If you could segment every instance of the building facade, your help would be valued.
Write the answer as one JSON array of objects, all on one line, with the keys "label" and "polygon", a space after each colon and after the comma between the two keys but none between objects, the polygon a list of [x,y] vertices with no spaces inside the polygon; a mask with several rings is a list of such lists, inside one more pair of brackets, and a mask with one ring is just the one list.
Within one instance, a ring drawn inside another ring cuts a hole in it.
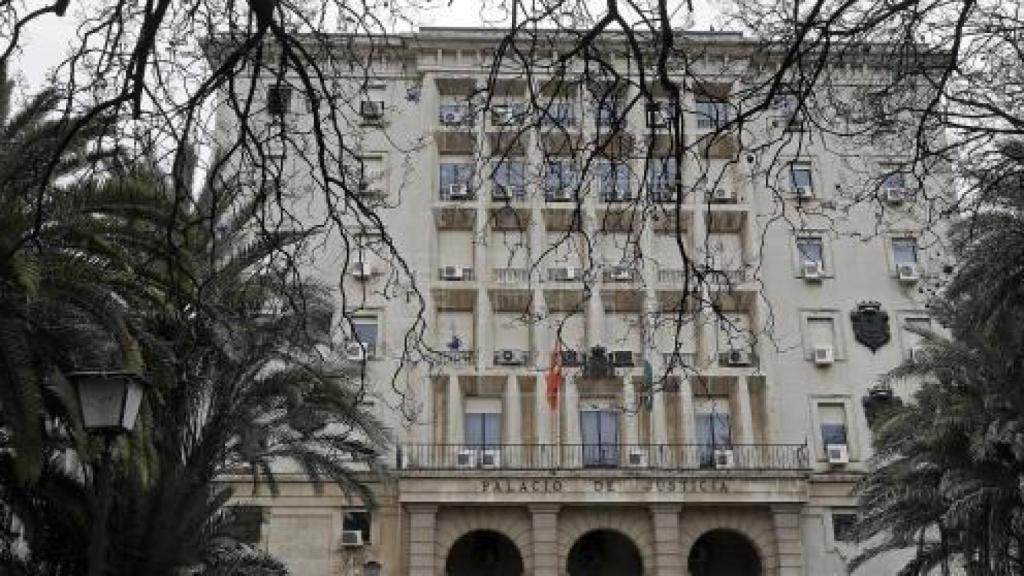
[{"label": "building facade", "polygon": [[[369,78],[359,71],[334,79],[351,87],[349,145],[358,153],[359,178],[352,194],[375,208],[387,237],[354,217],[349,240],[325,243],[310,268],[344,291],[346,354],[367,366],[369,398],[395,432],[390,480],[372,480],[378,500],[373,509],[330,486],[318,493],[305,479],[285,474],[277,497],[239,481],[237,503],[266,509],[256,541],[282,558],[296,576],[384,574],[388,576],[533,575],[841,575],[857,548],[843,540],[856,506],[852,490],[870,455],[869,417],[910,391],[910,384],[879,386],[879,376],[915,352],[919,336],[911,328],[929,326],[922,289],[942,266],[941,237],[926,220],[950,186],[940,178],[901,170],[907,158],[898,122],[872,128],[867,138],[840,134],[813,120],[829,116],[786,94],[748,116],[760,80],[774,68],[758,46],[734,33],[687,34],[691,60],[680,72],[680,113],[676,115],[665,92],[640,90],[629,64],[616,55],[627,80],[589,74],[583,63],[556,74],[558,38],[529,73],[511,61],[491,69],[499,34],[482,30],[427,29],[393,38]],[[267,110],[297,135],[312,125],[303,89],[277,85],[256,90]],[[835,90],[854,104],[888,65],[865,51],[862,60],[827,66]],[[866,564],[858,574],[892,574],[891,556]],[[219,138],[234,138],[232,118],[226,112],[219,118]],[[281,153],[294,178],[313,169]],[[306,206],[313,218],[328,209],[314,193]],[[847,129],[857,113],[841,119]]]}]

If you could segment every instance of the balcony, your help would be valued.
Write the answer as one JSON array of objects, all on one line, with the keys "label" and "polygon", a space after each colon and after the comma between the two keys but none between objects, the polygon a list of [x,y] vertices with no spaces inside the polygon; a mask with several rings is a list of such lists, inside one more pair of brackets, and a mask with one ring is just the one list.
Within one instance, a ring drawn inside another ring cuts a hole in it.
[{"label": "balcony", "polygon": [[480,447],[461,444],[407,444],[398,448],[396,465],[402,471],[520,471],[541,470],[548,471],[585,469],[604,470],[671,471],[739,471],[766,472],[810,470],[809,447],[805,444],[757,444],[737,445],[679,444],[650,445],[600,444],[507,444]]},{"label": "balcony", "polygon": [[498,284],[520,285],[528,283],[529,279],[529,268],[505,267],[497,267],[492,269],[491,279]]}]

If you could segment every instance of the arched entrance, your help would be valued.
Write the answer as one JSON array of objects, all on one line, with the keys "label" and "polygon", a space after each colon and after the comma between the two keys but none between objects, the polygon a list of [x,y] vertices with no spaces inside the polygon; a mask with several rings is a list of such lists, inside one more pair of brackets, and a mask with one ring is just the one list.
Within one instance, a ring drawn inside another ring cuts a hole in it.
[{"label": "arched entrance", "polygon": [[703,534],[692,546],[688,560],[688,571],[691,576],[762,576],[761,559],[753,544],[744,536],[737,532],[723,529],[716,529]]},{"label": "arched entrance", "polygon": [[598,529],[586,533],[575,542],[569,552],[567,564],[569,576],[643,576],[643,565],[640,553],[635,544],[628,537],[614,530]]},{"label": "arched entrance", "polygon": [[445,566],[445,576],[522,576],[524,569],[521,554],[514,542],[503,534],[492,530],[475,530],[465,534],[455,541],[449,551]]}]

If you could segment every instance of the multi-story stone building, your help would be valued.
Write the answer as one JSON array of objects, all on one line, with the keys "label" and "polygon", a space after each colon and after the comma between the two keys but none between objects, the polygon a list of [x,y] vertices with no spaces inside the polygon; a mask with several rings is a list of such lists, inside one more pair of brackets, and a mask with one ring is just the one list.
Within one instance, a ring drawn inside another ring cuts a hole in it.
[{"label": "multi-story stone building", "polygon": [[[510,62],[493,73],[489,68],[500,33],[484,30],[428,29],[391,38],[370,79],[360,71],[331,80],[352,85],[350,147],[358,151],[362,172],[355,194],[375,207],[410,278],[372,228],[350,229],[351,247],[328,241],[313,264],[326,281],[343,284],[353,359],[366,358],[369,398],[395,432],[391,481],[373,482],[379,500],[373,510],[330,487],[318,494],[304,478],[285,476],[277,497],[239,485],[238,503],[267,507],[258,541],[287,562],[294,574],[468,575],[840,575],[857,548],[843,541],[856,504],[851,492],[870,455],[869,414],[893,395],[907,397],[908,389],[878,387],[879,376],[914,353],[917,336],[905,327],[930,323],[919,291],[942,258],[925,210],[943,197],[946,182],[903,174],[898,122],[858,139],[810,120],[830,116],[795,108],[784,94],[773,107],[745,117],[759,78],[773,70],[771,55],[736,33],[686,34],[685,49],[694,56],[680,76],[682,118],[662,113],[666,93],[640,94],[635,83],[589,77],[571,66],[555,80],[539,51],[530,76]],[[855,102],[886,69],[885,59],[865,50],[860,59],[826,66],[835,90]],[[267,116],[280,116],[297,133],[311,125],[299,88],[267,87]],[[868,563],[859,574],[891,574],[890,558]],[[220,137],[232,137],[233,119],[221,113]],[[306,206],[314,217],[326,208],[314,193]],[[562,379],[551,376],[556,352]]]}]

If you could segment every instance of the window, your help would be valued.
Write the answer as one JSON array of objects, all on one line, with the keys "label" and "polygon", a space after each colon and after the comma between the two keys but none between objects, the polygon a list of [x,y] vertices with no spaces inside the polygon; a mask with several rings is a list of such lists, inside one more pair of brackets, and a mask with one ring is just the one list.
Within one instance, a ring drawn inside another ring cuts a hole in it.
[{"label": "window", "polygon": [[266,93],[267,107],[267,112],[272,115],[277,116],[282,116],[290,112],[291,94],[292,89],[287,86],[273,86],[268,88]]},{"label": "window", "polygon": [[502,439],[502,419],[501,400],[497,398],[469,398],[467,402],[464,417],[464,442],[467,448],[476,449],[486,449],[500,446]]},{"label": "window", "polygon": [[797,249],[801,264],[808,262],[816,262],[823,269],[825,264],[824,259],[824,249],[823,240],[819,237],[805,237],[797,239]]},{"label": "window", "polygon": [[902,265],[912,265],[916,264],[918,260],[917,247],[917,243],[915,239],[911,238],[896,238],[892,240],[892,252],[894,264],[898,268]]},{"label": "window", "polygon": [[261,529],[264,518],[264,510],[261,506],[244,505],[228,506],[226,510],[227,521],[226,530],[228,535],[240,542],[250,544],[259,544],[261,536]]},{"label": "window", "polygon": [[621,114],[619,103],[616,98],[607,97],[595,102],[595,122],[597,126],[615,126],[624,123],[625,119]]},{"label": "window", "polygon": [[707,397],[697,399],[695,409],[696,440],[699,446],[698,455],[702,466],[714,466],[713,453],[715,449],[731,447],[731,426],[729,397]]},{"label": "window", "polygon": [[724,101],[705,99],[696,101],[696,111],[698,128],[706,129],[719,128],[723,126],[728,122],[729,116],[727,105]]},{"label": "window", "polygon": [[359,113],[363,122],[378,122],[383,119],[384,111],[384,101],[368,100],[360,101]]},{"label": "window", "polygon": [[851,530],[856,522],[857,518],[856,512],[848,510],[834,510],[831,511],[832,529],[833,541],[837,543],[851,540]]},{"label": "window", "polygon": [[676,159],[669,157],[667,158],[652,158],[648,166],[648,184],[649,192],[653,200],[657,201],[673,199],[674,188],[676,177]]},{"label": "window", "polygon": [[821,431],[823,448],[832,445],[848,445],[847,429],[845,408],[843,404],[823,404],[819,406]]},{"label": "window", "polygon": [[559,191],[571,190],[575,186],[576,176],[576,171],[574,166],[571,161],[556,161],[547,162],[545,167],[544,184],[546,193],[550,194]]},{"label": "window", "polygon": [[474,120],[467,104],[461,103],[442,103],[439,108],[439,120],[444,125],[472,125]]},{"label": "window", "polygon": [[527,108],[525,104],[518,102],[516,103],[496,104],[492,106],[491,113],[491,120],[492,124],[500,126],[509,125],[521,125],[525,120],[527,116]]},{"label": "window", "polygon": [[790,182],[791,190],[797,197],[809,196],[813,191],[812,172],[810,164],[804,163],[792,163],[790,169]]},{"label": "window", "polygon": [[647,105],[646,110],[648,128],[656,128],[669,127],[674,124],[673,119],[676,117],[673,111],[671,102],[656,102]]},{"label": "window", "polygon": [[610,409],[602,409],[600,410],[584,410],[580,411],[581,432],[583,447],[583,465],[592,467],[617,466],[619,461],[618,412]]},{"label": "window", "polygon": [[631,199],[630,178],[630,173],[628,165],[620,163],[603,163],[598,166],[598,174],[600,185],[602,201],[609,202],[627,200]]},{"label": "window", "polygon": [[516,195],[517,199],[521,199],[525,194],[525,163],[521,161],[502,161],[495,166],[492,176],[493,183]]},{"label": "window", "polygon": [[377,351],[379,332],[378,318],[375,316],[364,316],[352,318],[353,339],[357,342],[361,343],[365,348],[367,357],[373,358]]},{"label": "window", "polygon": [[891,190],[898,191],[903,191],[905,188],[905,174],[897,171],[896,167],[885,168],[885,172],[882,177],[882,187],[883,191],[887,191]]},{"label": "window", "polygon": [[440,165],[440,187],[442,200],[459,199],[466,199],[471,197],[469,185],[473,176],[474,168],[473,164],[467,163],[444,163]]},{"label": "window", "polygon": [[802,114],[800,111],[800,101],[797,95],[793,94],[780,94],[774,98],[773,106],[784,122],[786,130],[799,131],[804,129],[804,122]]},{"label": "window", "polygon": [[361,531],[363,543],[370,543],[371,527],[371,518],[369,512],[362,510],[346,510],[343,512],[342,525],[342,531]]},{"label": "window", "polygon": [[543,118],[543,124],[564,127],[575,126],[576,122],[574,105],[570,102],[554,101],[548,105]]}]

